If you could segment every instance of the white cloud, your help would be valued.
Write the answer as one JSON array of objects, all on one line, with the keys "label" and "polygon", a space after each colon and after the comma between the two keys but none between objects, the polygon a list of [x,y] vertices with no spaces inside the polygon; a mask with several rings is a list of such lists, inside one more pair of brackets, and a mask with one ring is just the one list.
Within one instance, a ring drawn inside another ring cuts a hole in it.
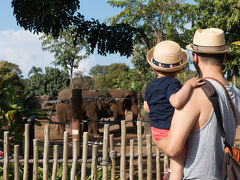
[{"label": "white cloud", "polygon": [[[41,49],[41,45],[42,41],[38,39],[41,35],[32,34],[31,32],[22,30],[0,30],[0,60],[5,60],[12,63],[17,64],[22,71],[24,78],[28,78],[28,73],[32,67],[32,66],[41,67],[44,72],[45,67],[50,66],[54,66],[50,63],[54,60],[53,54],[50,53]],[[101,56],[94,53],[89,56],[88,58],[81,61],[78,69],[75,69],[74,72],[78,71],[82,71],[86,76],[90,69],[98,64],[103,65],[109,65],[113,63],[125,63],[133,69],[133,66],[126,57],[120,57],[119,54],[109,54],[106,56]]]},{"label": "white cloud", "polygon": [[87,75],[90,69],[97,64],[96,61],[96,60],[94,55],[91,55],[86,59],[81,60],[79,65],[78,69],[75,69],[74,72],[78,71],[82,71],[84,75]]},{"label": "white cloud", "polygon": [[41,40],[39,40],[40,35],[35,35],[28,31],[19,30],[15,31],[11,30],[4,30],[0,31],[0,60],[6,60],[9,62],[17,64],[22,71],[23,75],[26,79],[28,73],[32,67],[33,66],[40,67],[44,70],[46,66],[52,66],[50,63],[54,60],[53,55],[48,52],[46,52],[42,51],[41,46]]}]

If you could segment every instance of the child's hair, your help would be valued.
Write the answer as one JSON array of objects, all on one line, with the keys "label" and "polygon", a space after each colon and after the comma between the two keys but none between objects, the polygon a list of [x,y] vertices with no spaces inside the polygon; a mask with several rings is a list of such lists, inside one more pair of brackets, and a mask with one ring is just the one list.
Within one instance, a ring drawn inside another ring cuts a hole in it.
[{"label": "child's hair", "polygon": [[171,72],[166,72],[158,70],[154,68],[153,67],[153,71],[157,73],[158,73],[171,77],[176,77],[177,73],[181,71],[182,70]]}]

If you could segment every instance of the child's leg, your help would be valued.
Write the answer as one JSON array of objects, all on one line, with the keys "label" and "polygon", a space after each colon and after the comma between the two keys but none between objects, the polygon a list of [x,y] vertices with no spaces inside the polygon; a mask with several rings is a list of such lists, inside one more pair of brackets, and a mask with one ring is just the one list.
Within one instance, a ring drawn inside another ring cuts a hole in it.
[{"label": "child's leg", "polygon": [[183,171],[185,160],[185,155],[184,153],[180,153],[182,154],[178,156],[170,159],[170,170],[171,168],[170,178],[168,179],[173,180],[182,180],[183,178]]}]

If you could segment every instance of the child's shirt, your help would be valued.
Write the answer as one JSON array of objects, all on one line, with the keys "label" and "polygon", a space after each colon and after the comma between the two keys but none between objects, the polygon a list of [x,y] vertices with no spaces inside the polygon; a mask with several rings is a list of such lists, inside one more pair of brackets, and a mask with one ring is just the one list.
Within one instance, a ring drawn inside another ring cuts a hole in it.
[{"label": "child's shirt", "polygon": [[176,79],[171,77],[160,77],[162,78],[157,78],[153,79],[150,83],[148,83],[146,87],[146,91],[144,99],[144,101],[147,101],[150,111],[148,115],[151,121],[150,123],[151,127],[153,127],[161,129],[170,129],[171,122],[174,111],[174,109],[170,103],[169,100],[170,96],[178,91],[182,87],[180,82]]}]

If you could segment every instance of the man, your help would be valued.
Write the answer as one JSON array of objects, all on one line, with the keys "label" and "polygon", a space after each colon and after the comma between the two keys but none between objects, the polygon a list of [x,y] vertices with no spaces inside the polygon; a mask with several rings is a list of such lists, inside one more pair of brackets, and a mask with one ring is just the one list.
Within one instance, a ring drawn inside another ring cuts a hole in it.
[{"label": "man", "polygon": [[[194,89],[191,97],[186,105],[181,110],[175,110],[168,136],[160,141],[154,141],[159,148],[170,157],[174,157],[181,153],[185,142],[188,143],[186,160],[184,170],[184,179],[216,180],[221,179],[221,172],[224,153],[224,146],[219,130],[215,113],[214,113],[212,105],[208,98],[200,87]],[[225,80],[222,74],[222,65],[230,48],[225,45],[224,33],[221,29],[213,28],[206,29],[200,29],[196,31],[193,39],[193,43],[187,46],[187,49],[193,51],[193,63],[200,76],[209,80],[215,87],[218,93],[223,122],[228,142],[233,145],[235,138],[236,128],[239,123],[240,115],[240,91],[229,82]],[[227,98],[226,93],[222,86],[217,81],[221,82],[227,89],[235,108],[237,118],[237,122],[235,122],[232,110]],[[210,79],[212,78],[217,80]]]}]

